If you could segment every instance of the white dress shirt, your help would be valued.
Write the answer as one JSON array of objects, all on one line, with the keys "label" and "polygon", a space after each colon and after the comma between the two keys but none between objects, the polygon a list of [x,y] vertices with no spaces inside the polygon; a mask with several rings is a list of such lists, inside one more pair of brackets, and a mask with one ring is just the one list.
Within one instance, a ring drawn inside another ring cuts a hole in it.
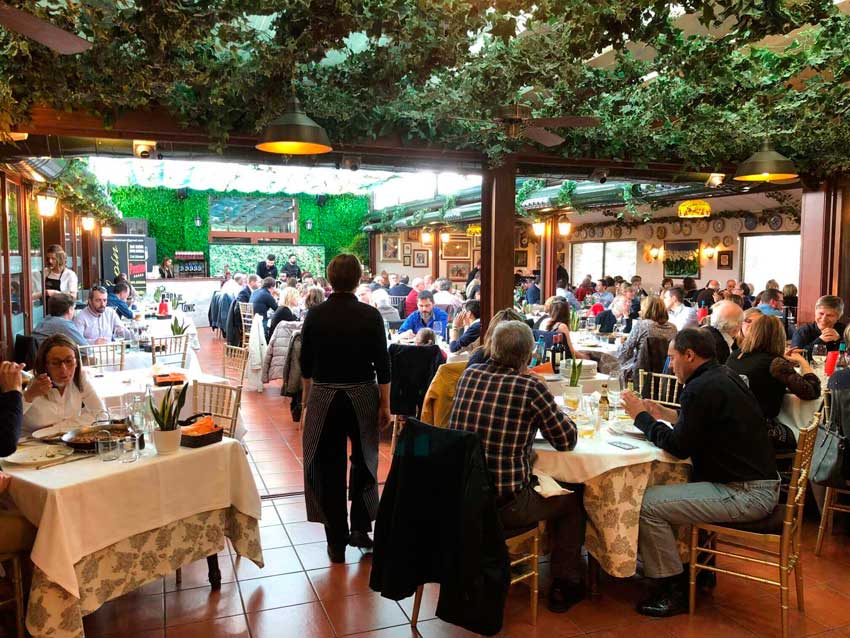
[{"label": "white dress shirt", "polygon": [[669,321],[676,326],[678,332],[690,328],[698,328],[697,313],[695,308],[680,304],[677,309],[669,308],[668,313]]},{"label": "white dress shirt", "polygon": [[82,391],[72,382],[66,386],[62,395],[57,388],[51,388],[47,395],[36,398],[32,403],[24,401],[23,408],[23,425],[20,436],[24,437],[39,429],[57,424],[67,419],[74,421],[69,425],[88,425],[95,420],[97,414],[105,409],[102,399],[97,395],[83,370],[81,376]]},{"label": "white dress shirt", "polygon": [[455,295],[448,291],[439,291],[434,294],[434,304],[437,305],[453,306],[456,308],[460,308],[464,303]]},{"label": "white dress shirt", "polygon": [[73,320],[90,344],[94,344],[98,339],[103,338],[111,342],[115,335],[128,339],[133,335],[124,327],[118,315],[113,308],[107,307],[102,314],[95,314],[88,306],[75,316]]}]

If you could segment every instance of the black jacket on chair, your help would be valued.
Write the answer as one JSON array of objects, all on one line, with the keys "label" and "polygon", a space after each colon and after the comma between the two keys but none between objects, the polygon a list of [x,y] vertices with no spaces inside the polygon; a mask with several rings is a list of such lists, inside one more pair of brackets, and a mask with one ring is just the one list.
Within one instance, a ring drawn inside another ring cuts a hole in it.
[{"label": "black jacket on chair", "polygon": [[420,584],[435,582],[441,585],[436,615],[443,620],[477,633],[492,635],[501,630],[505,603],[510,581],[508,556],[495,499],[495,491],[484,457],[479,438],[475,433],[430,427],[411,417],[402,430],[380,502],[375,528],[370,587],[387,598],[398,600],[411,596]]},{"label": "black jacket on chair", "polygon": [[392,344],[389,348],[392,376],[390,395],[390,412],[395,415],[418,416],[427,390],[438,368],[444,361],[440,348],[436,345],[423,346]]}]

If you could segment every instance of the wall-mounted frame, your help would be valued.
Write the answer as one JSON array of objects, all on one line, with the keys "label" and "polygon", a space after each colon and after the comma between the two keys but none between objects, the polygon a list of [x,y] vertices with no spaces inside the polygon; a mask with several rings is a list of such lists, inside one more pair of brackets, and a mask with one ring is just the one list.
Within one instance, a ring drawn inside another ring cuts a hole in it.
[{"label": "wall-mounted frame", "polygon": [[402,255],[405,256],[411,256],[412,254],[412,244],[410,243],[404,243],[403,246]]},{"label": "wall-mounted frame", "polygon": [[457,282],[466,282],[471,269],[471,264],[467,261],[449,261],[447,264],[448,277],[450,281]]},{"label": "wall-mounted frame", "polygon": [[514,250],[514,268],[524,268],[528,267],[528,250]]},{"label": "wall-mounted frame", "polygon": [[403,266],[406,267],[411,267],[411,256],[403,256]]},{"label": "wall-mounted frame", "polygon": [[422,249],[413,250],[413,267],[420,268],[425,268],[429,267],[430,255],[430,251]]},{"label": "wall-mounted frame", "polygon": [[684,241],[664,241],[664,269],[663,276],[674,278],[692,277],[696,279],[700,279],[700,259],[701,253],[699,240],[688,240]]},{"label": "wall-mounted frame", "polygon": [[726,251],[717,251],[717,270],[733,270],[733,251],[730,250]]},{"label": "wall-mounted frame", "polygon": [[453,238],[449,241],[442,244],[442,259],[470,259],[471,255],[471,242],[469,238],[457,239]]},{"label": "wall-mounted frame", "polygon": [[400,256],[399,236],[394,234],[391,235],[383,234],[381,236],[381,257],[382,261],[401,261]]}]

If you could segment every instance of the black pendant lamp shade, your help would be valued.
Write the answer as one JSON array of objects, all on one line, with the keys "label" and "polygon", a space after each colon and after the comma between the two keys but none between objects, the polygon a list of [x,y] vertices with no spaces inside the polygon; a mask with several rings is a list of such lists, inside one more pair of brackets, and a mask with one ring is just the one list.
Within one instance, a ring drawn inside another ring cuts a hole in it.
[{"label": "black pendant lamp shade", "polygon": [[739,165],[734,178],[737,181],[760,182],[771,182],[796,179],[799,175],[793,161],[774,150],[769,140],[765,139],[760,150],[752,155]]},{"label": "black pendant lamp shade", "polygon": [[295,155],[308,155],[328,153],[333,150],[325,129],[307,116],[296,96],[292,95],[287,104],[286,112],[266,126],[261,137],[261,141],[255,146],[259,150],[272,153]]}]

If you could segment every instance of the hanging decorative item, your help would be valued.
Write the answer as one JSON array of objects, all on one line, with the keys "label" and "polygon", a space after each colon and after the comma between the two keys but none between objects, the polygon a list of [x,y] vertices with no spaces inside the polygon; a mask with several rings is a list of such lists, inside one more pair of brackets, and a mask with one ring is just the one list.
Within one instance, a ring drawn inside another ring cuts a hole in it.
[{"label": "hanging decorative item", "polygon": [[779,182],[795,180],[799,177],[798,171],[793,161],[779,153],[775,150],[767,137],[763,141],[760,149],[740,164],[733,179],[737,181],[758,182]]},{"label": "hanging decorative item", "polygon": [[466,235],[472,237],[477,236],[481,236],[482,232],[481,225],[479,224],[471,224],[466,227]]},{"label": "hanging decorative item", "polygon": [[538,237],[542,237],[545,232],[545,222],[540,220],[536,220],[532,225],[534,234]]},{"label": "hanging decorative item", "polygon": [[700,218],[709,217],[711,213],[711,208],[709,203],[703,200],[685,200],[679,204],[678,211],[678,217],[683,218]]}]

